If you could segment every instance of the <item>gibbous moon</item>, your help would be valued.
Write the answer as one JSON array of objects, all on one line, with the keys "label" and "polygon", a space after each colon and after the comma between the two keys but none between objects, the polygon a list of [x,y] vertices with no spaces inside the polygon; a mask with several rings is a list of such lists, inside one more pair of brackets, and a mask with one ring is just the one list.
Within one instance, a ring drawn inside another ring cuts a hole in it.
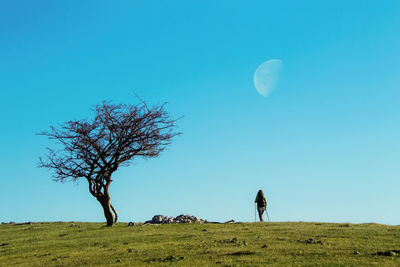
[{"label": "gibbous moon", "polygon": [[272,59],[267,61],[266,61],[259,66],[256,71],[254,75],[254,83],[255,87],[259,94],[260,94],[265,97],[273,90],[278,81],[279,75],[280,70],[282,66],[282,61],[278,59]]}]

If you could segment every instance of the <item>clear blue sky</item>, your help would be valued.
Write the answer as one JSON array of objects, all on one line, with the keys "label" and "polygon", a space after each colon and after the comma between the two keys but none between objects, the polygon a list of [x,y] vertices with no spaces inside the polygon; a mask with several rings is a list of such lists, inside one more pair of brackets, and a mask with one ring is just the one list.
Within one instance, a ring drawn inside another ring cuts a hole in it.
[{"label": "clear blue sky", "polygon": [[[173,117],[186,116],[177,123],[182,134],[158,159],[138,160],[130,167],[121,168],[115,175],[111,190],[112,201],[119,212],[121,221],[144,221],[156,214],[174,216],[184,213],[210,220],[254,221],[254,196],[261,187],[267,195],[270,217],[274,221],[369,222],[400,224],[398,208],[400,201],[400,1],[368,1],[364,0],[300,1],[104,1],[0,1],[0,64],[1,168],[0,221],[105,221],[101,207],[89,193],[86,181],[62,184],[51,181],[51,172],[37,168],[38,157],[46,153],[45,147],[53,145],[46,138],[34,134],[60,122],[91,117],[90,107],[104,100],[136,104],[134,92],[151,104],[169,102],[168,110]],[[261,63],[274,57],[283,61],[282,75],[274,91],[266,98],[258,94],[253,84],[253,74]]]}]

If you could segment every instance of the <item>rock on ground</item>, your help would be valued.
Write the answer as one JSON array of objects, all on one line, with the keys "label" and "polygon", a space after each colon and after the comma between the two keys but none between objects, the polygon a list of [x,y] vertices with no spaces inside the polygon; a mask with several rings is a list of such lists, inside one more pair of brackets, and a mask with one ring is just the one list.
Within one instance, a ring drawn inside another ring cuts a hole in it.
[{"label": "rock on ground", "polygon": [[175,217],[171,217],[162,215],[156,215],[151,219],[153,220],[146,221],[145,224],[160,224],[179,223],[204,223],[204,220],[200,219],[195,216],[189,215],[184,215],[182,214],[178,216],[174,218]]}]

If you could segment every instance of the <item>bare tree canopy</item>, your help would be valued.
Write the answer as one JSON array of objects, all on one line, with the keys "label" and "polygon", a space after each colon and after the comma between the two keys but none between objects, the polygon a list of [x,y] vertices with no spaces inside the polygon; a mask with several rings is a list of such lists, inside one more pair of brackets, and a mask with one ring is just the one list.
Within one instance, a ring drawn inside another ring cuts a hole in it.
[{"label": "bare tree canopy", "polygon": [[75,181],[80,178],[84,178],[88,181],[90,193],[99,201],[103,208],[107,222],[107,226],[111,226],[118,220],[117,212],[111,204],[109,191],[112,174],[122,165],[127,166],[136,157],[150,158],[156,157],[171,143],[173,138],[181,133],[175,131],[175,120],[171,118],[165,110],[165,104],[154,106],[150,108],[142,100],[138,105],[115,104],[104,102],[94,108],[95,116],[93,120],[85,120],[69,121],[61,124],[58,128],[51,126],[49,131],[38,133],[56,141],[63,148],[59,150],[48,149],[49,153],[45,156],[46,160],[40,158],[39,167],[44,167],[53,170],[53,176],[55,181]]}]

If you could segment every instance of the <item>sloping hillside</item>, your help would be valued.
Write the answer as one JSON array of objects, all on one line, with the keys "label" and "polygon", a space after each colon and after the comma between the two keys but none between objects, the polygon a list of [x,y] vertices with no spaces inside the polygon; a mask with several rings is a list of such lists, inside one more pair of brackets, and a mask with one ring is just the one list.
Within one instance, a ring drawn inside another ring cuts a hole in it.
[{"label": "sloping hillside", "polygon": [[271,264],[279,266],[293,265],[298,266],[332,265],[339,266],[366,266],[370,265],[389,266],[400,266],[400,226],[369,224],[300,223],[246,223],[224,224],[184,224],[146,225],[138,224],[130,227],[125,223],[121,223],[111,228],[104,227],[102,223],[55,222],[51,223],[13,224],[0,224],[0,266],[80,266],[84,265],[107,266],[111,265],[120,266],[162,265],[205,266],[217,265],[222,266],[259,266]]}]

